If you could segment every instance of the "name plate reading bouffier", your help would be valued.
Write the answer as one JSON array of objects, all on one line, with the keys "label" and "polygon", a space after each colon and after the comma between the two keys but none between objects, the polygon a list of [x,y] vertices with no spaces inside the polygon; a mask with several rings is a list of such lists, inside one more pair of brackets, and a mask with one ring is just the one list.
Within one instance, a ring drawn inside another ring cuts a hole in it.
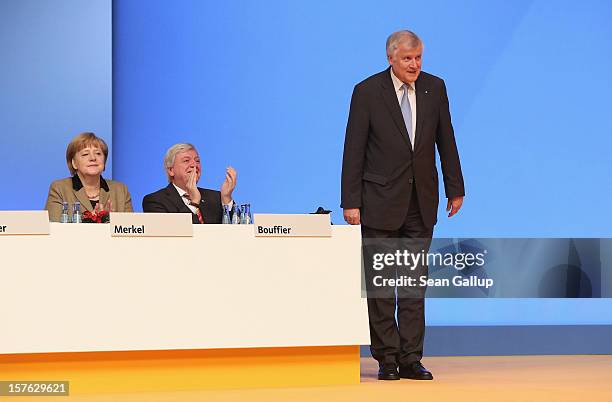
[{"label": "name plate reading bouffier", "polygon": [[120,213],[112,212],[110,215],[110,224],[111,236],[116,237],[193,237],[193,231],[191,214],[187,213]]},{"label": "name plate reading bouffier", "polygon": [[255,237],[331,237],[331,220],[329,214],[254,214],[254,221]]},{"label": "name plate reading bouffier", "polygon": [[0,211],[0,235],[49,235],[49,220],[48,211],[44,210],[42,211]]}]

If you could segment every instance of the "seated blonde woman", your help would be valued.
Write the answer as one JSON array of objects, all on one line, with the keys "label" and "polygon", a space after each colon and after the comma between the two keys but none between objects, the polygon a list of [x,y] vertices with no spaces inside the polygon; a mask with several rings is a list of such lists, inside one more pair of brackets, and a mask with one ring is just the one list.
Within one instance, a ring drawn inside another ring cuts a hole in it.
[{"label": "seated blonde woman", "polygon": [[62,202],[68,202],[71,214],[74,202],[79,202],[81,206],[81,213],[88,211],[97,213],[103,210],[109,212],[133,212],[131,197],[126,185],[117,181],[106,180],[100,175],[105,169],[105,165],[108,155],[108,146],[103,140],[92,133],[82,133],[73,138],[68,145],[66,153],[66,162],[72,177],[56,180],[51,184],[45,208],[49,213],[50,222],[59,222],[62,211]]}]

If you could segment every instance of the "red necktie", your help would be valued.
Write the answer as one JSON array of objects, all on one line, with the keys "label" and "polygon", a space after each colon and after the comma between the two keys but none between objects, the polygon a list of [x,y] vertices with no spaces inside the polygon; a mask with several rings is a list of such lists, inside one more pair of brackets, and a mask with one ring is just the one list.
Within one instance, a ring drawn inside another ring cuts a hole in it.
[{"label": "red necktie", "polygon": [[198,217],[198,219],[201,225],[202,224],[204,223],[203,217],[199,208],[200,207],[196,207],[196,213]]},{"label": "red necktie", "polygon": [[202,214],[199,208],[199,206],[193,204],[191,201],[188,193],[187,193],[182,196],[188,200],[190,205],[194,206],[196,210],[196,214],[198,218],[200,224],[203,224],[204,222]]}]

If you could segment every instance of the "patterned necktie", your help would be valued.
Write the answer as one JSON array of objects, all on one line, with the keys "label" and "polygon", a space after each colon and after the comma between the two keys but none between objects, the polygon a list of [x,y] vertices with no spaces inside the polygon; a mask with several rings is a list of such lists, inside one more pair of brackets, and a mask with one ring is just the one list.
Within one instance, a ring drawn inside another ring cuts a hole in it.
[{"label": "patterned necktie", "polygon": [[201,224],[205,223],[204,222],[202,214],[200,210],[199,206],[195,205],[192,203],[188,193],[184,193],[183,197],[188,200],[190,205],[196,208],[196,214],[200,223]]},{"label": "patterned necktie", "polygon": [[403,86],[403,93],[401,101],[401,110],[404,120],[412,148],[414,149],[414,134],[412,131],[412,111],[408,95],[409,87],[406,83]]}]

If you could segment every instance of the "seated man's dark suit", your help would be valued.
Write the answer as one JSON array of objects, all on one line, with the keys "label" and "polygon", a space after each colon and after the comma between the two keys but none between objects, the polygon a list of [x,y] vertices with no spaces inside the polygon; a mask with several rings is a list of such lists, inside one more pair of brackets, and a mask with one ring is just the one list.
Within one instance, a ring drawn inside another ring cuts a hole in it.
[{"label": "seated man's dark suit", "polygon": [[[167,187],[153,193],[146,195],[142,200],[143,212],[173,213],[192,213],[192,223],[199,224],[198,216],[189,209],[180,196],[174,185],[171,182]],[[220,191],[198,188],[201,195],[201,199],[199,207],[205,224],[218,224],[222,223],[223,212]]]}]

